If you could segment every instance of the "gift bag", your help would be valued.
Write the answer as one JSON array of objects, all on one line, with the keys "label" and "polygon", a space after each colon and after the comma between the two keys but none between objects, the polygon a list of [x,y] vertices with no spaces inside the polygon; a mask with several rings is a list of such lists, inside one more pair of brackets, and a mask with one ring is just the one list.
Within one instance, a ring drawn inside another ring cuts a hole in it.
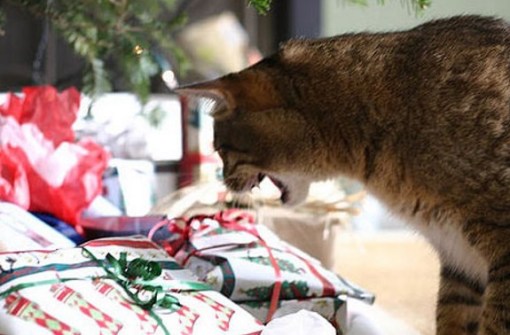
[{"label": "gift bag", "polygon": [[49,86],[24,88],[22,97],[9,93],[6,103],[0,107],[0,199],[17,204],[26,209],[52,214],[65,222],[76,224],[82,212],[102,190],[101,177],[107,165],[108,155],[104,149],[90,139],[84,139],[76,143],[72,125],[76,119],[81,95],[73,87],[60,93],[54,88]]},{"label": "gift bag", "polygon": [[[323,297],[304,299],[300,299],[280,300],[274,313],[273,320],[304,310],[317,313],[329,322],[336,329],[337,333],[345,333],[347,329],[347,302],[344,297],[338,296],[340,297]],[[245,302],[238,302],[238,305],[262,322],[264,322],[271,308],[270,301],[247,301]]]},{"label": "gift bag", "polygon": [[34,249],[45,250],[49,250],[75,246],[74,242],[49,226],[35,216],[25,210],[14,204],[0,201],[0,252],[8,252]]}]

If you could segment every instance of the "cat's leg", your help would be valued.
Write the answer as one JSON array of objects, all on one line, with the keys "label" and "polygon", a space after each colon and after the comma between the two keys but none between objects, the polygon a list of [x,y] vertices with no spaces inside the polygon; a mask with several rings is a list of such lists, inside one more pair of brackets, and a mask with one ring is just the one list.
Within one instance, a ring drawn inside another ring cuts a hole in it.
[{"label": "cat's leg", "polygon": [[[482,326],[480,335],[491,335],[510,334],[510,249],[505,253],[501,254],[491,262],[489,268],[488,283],[486,291],[486,302],[482,317]],[[510,236],[506,243],[510,243]]]},{"label": "cat's leg", "polygon": [[484,285],[478,280],[469,277],[461,271],[448,265],[442,265],[441,269],[439,293],[436,310],[436,323],[437,335],[477,335],[480,325],[480,319],[482,312],[482,308],[484,289]]},{"label": "cat's leg", "polygon": [[477,335],[481,324],[481,318],[484,300],[484,293],[487,281],[487,261],[481,252],[474,246],[456,220],[447,221],[443,220],[425,225],[417,225],[425,234],[438,253],[441,266],[440,281],[436,310],[436,335]]},{"label": "cat's leg", "polygon": [[506,218],[496,221],[488,221],[487,219],[474,221],[470,221],[464,225],[464,230],[468,239],[471,243],[487,261],[487,283],[485,291],[484,302],[479,334],[482,335],[497,335],[510,334],[510,226],[504,223],[498,222],[508,222]]}]

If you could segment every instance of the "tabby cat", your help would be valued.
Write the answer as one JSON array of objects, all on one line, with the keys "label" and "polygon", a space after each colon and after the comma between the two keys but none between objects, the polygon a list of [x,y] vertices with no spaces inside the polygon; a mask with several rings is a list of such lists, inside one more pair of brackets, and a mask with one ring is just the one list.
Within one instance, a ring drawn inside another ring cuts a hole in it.
[{"label": "tabby cat", "polygon": [[291,205],[299,203],[306,197],[310,182],[344,175],[360,181],[391,210],[425,235],[438,252],[441,264],[441,275],[437,311],[437,335],[510,334],[510,25],[502,20],[477,16],[460,16],[428,22],[408,31],[385,33],[360,33],[313,40],[299,39],[284,43],[277,53],[244,70],[212,81],[181,88],[179,93],[209,97],[218,101],[214,110],[214,144],[224,163],[223,173],[226,185],[234,191],[248,191],[267,175],[280,189],[282,202]]}]

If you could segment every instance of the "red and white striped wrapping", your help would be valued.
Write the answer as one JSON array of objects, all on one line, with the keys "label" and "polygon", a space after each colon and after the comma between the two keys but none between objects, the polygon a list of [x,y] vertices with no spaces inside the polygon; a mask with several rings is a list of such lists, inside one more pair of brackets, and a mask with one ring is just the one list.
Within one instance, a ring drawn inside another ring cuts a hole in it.
[{"label": "red and white striped wrapping", "polygon": [[[32,251],[0,254],[0,334],[7,335],[30,334],[50,335],[67,334],[108,335],[139,334],[143,335],[168,333],[172,335],[215,334],[249,335],[260,334],[264,326],[248,313],[217,292],[209,290],[201,290],[184,292],[177,290],[169,294],[178,299],[179,304],[166,308],[155,306],[150,310],[144,309],[130,301],[123,289],[116,281],[109,279],[96,279],[105,273],[98,263],[86,255],[81,247],[51,251]],[[127,252],[127,261],[138,258],[158,262],[164,272],[155,280],[162,284],[178,281],[183,282],[196,282],[196,278],[188,269],[183,269],[159,247],[148,239],[140,237],[95,240],[87,243],[83,247],[101,261],[108,253],[118,258],[121,252]]]}]

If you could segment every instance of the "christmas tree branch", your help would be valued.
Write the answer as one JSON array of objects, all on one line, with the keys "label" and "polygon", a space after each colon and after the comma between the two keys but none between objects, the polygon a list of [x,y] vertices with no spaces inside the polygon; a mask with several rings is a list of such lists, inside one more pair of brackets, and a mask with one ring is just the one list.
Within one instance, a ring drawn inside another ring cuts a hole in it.
[{"label": "christmas tree branch", "polygon": [[[82,0],[78,1],[60,0],[4,0],[3,2],[27,11],[35,16],[48,20],[54,28],[86,62],[86,70],[83,80],[83,91],[94,98],[112,88],[110,81],[112,71],[105,66],[113,60],[121,71],[127,89],[137,94],[143,102],[150,94],[150,78],[162,70],[161,56],[155,52],[171,55],[181,72],[188,68],[189,64],[184,53],[176,44],[171,34],[186,23],[185,11],[191,0],[146,0],[142,1],[120,0]],[[272,0],[248,0],[248,4],[262,14],[267,13],[271,8]],[[409,3],[416,9],[423,10],[430,5],[431,0],[400,0],[404,3]],[[0,10],[0,34],[3,32],[1,28],[6,19],[4,13]],[[368,4],[368,0],[340,0],[345,2]],[[386,0],[376,0],[379,4],[384,4]]]},{"label": "christmas tree branch", "polygon": [[[107,61],[113,60],[121,70],[128,89],[134,92],[144,101],[150,92],[150,78],[157,73],[160,68],[158,57],[153,51],[155,45],[163,52],[182,55],[175,43],[169,43],[165,41],[172,38],[172,32],[185,23],[183,15],[173,16],[176,0],[148,0],[140,1],[118,0],[83,0],[79,1],[57,0],[4,0],[4,2],[27,11],[34,15],[48,20],[59,34],[71,45],[76,53],[84,58],[86,63],[86,70],[83,80],[83,91],[94,98],[103,92],[111,90],[110,78],[111,72],[104,67]],[[184,65],[187,61],[185,57],[178,57],[179,62]]]}]

